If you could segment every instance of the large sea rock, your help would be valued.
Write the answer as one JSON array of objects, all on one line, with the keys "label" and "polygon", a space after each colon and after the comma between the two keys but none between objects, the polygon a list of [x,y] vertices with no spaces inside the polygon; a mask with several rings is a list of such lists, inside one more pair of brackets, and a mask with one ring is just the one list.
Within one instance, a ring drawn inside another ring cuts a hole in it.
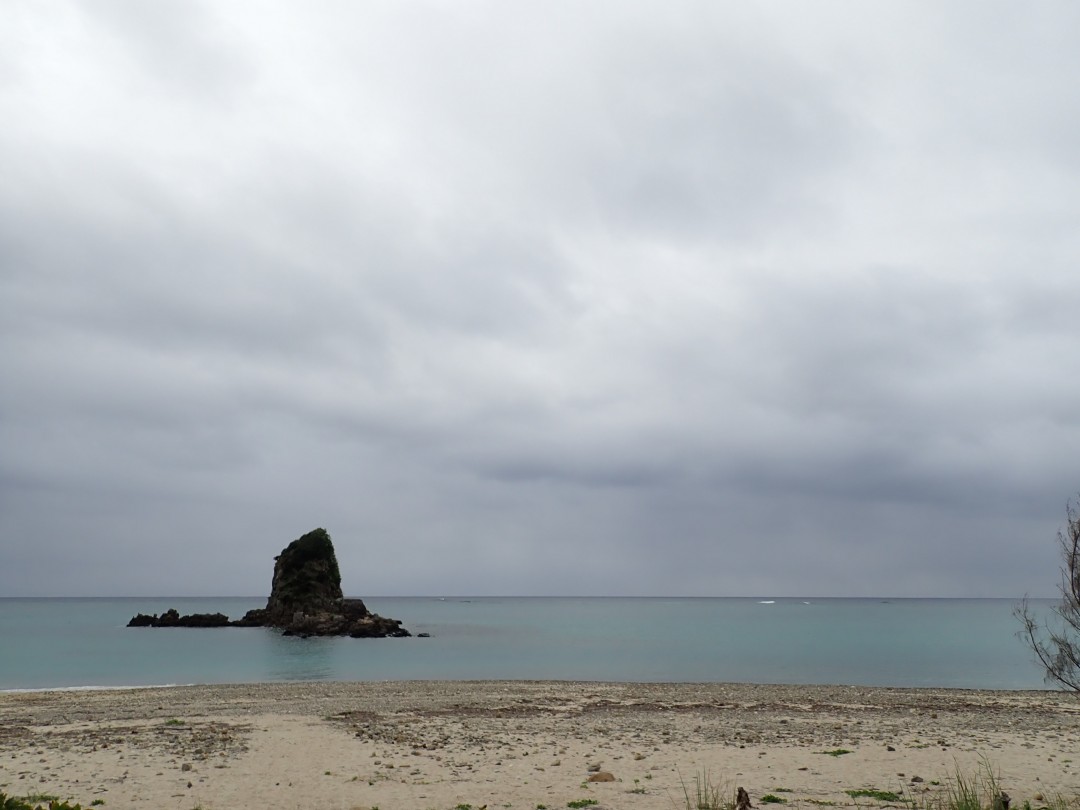
[{"label": "large sea rock", "polygon": [[229,626],[278,628],[286,635],[316,636],[343,635],[359,638],[402,637],[412,635],[398,621],[371,613],[360,599],[346,599],[343,595],[339,568],[331,538],[324,529],[318,528],[293,541],[276,557],[271,592],[266,607],[251,610],[241,619],[232,622],[222,614],[194,614],[181,616],[174,610],[167,611],[160,616],[139,614],[129,622],[128,627],[212,627]]}]

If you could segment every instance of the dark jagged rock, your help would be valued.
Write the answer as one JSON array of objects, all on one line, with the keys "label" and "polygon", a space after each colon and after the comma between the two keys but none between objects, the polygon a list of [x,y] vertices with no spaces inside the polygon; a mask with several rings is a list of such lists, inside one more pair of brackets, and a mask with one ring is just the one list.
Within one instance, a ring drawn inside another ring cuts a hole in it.
[{"label": "dark jagged rock", "polygon": [[401,637],[410,635],[408,631],[403,629],[400,621],[379,616],[369,612],[361,599],[341,599],[327,611],[295,614],[290,622],[283,627],[284,634],[305,636],[324,635],[346,635],[356,638]]},{"label": "dark jagged rock", "polygon": [[170,609],[159,615],[138,614],[129,621],[127,627],[225,627],[231,624],[227,615],[220,613],[179,615],[175,609]]},{"label": "dark jagged rock", "polygon": [[328,533],[320,528],[308,533],[289,544],[275,559],[271,593],[265,608],[249,611],[244,618],[266,625],[287,628],[298,614],[314,615],[332,612],[341,613],[340,605],[343,601],[339,569],[334,549]]},{"label": "dark jagged rock", "polygon": [[204,613],[200,614],[192,614],[180,616],[178,626],[185,627],[222,627],[229,626],[230,622],[229,617],[221,613]]},{"label": "dark jagged rock", "polygon": [[248,611],[243,618],[231,622],[222,614],[194,614],[180,617],[175,609],[167,611],[159,617],[139,614],[130,620],[128,627],[215,627],[226,626],[279,628],[286,635],[311,636],[345,635],[357,638],[403,637],[411,635],[398,621],[372,614],[360,599],[345,599],[340,584],[340,573],[330,535],[321,527],[292,542],[276,557],[271,592],[266,607]]},{"label": "dark jagged rock", "polygon": [[410,635],[400,622],[370,613],[361,599],[345,599],[341,588],[339,567],[329,534],[321,527],[292,542],[276,557],[271,592],[266,607],[249,611],[237,624],[244,626],[270,626],[282,629],[284,634],[305,636],[346,635],[353,637],[398,637]]}]

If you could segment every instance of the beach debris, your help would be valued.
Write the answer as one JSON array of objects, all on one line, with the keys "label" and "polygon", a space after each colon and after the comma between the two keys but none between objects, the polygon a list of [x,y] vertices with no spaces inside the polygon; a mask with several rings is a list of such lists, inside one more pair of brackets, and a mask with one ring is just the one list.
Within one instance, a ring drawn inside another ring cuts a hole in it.
[{"label": "beach debris", "polygon": [[276,557],[270,596],[265,607],[248,611],[242,619],[232,621],[222,613],[181,615],[173,608],[160,615],[137,614],[128,623],[128,627],[272,627],[282,630],[284,635],[311,636],[348,636],[356,638],[404,637],[412,635],[398,621],[369,612],[362,599],[343,597],[340,572],[331,538],[325,529],[318,528],[293,541]]}]

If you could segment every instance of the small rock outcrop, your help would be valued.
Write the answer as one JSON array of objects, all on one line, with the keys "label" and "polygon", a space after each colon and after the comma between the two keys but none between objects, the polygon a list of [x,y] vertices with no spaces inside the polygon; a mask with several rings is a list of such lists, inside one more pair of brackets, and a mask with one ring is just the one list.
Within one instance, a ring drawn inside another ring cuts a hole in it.
[{"label": "small rock outcrop", "polygon": [[129,621],[127,627],[222,627],[231,625],[229,617],[222,613],[181,615],[174,609],[170,609],[159,615],[138,614]]},{"label": "small rock outcrop", "polygon": [[314,636],[345,635],[357,638],[403,637],[412,635],[397,621],[370,612],[361,599],[344,599],[336,555],[329,534],[320,527],[293,541],[276,557],[271,592],[266,607],[251,610],[241,619],[232,622],[223,613],[182,615],[171,609],[160,615],[138,614],[129,621],[128,627],[272,627],[282,630],[285,635]]}]

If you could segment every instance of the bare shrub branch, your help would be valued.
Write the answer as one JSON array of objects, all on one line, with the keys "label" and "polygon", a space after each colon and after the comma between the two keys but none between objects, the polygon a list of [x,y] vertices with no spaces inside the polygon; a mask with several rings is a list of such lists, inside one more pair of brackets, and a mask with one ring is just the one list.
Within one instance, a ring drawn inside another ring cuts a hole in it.
[{"label": "bare shrub branch", "polygon": [[1023,625],[1020,634],[1029,644],[1045,671],[1045,680],[1080,693],[1080,508],[1071,501],[1066,507],[1067,522],[1064,530],[1057,533],[1063,559],[1059,589],[1063,600],[1052,611],[1061,622],[1057,627],[1038,621],[1026,596],[1014,612]]}]

